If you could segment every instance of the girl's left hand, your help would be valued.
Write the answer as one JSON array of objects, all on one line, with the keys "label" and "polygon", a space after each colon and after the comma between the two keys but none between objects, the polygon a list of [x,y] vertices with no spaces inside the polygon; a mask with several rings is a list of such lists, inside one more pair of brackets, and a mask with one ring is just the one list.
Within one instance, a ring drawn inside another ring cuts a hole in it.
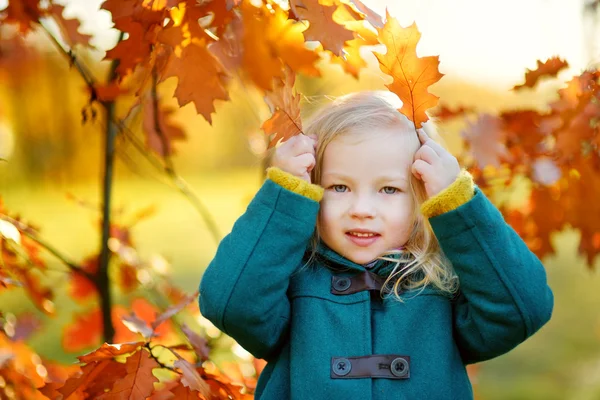
[{"label": "girl's left hand", "polygon": [[427,136],[427,135],[421,128],[418,133],[421,146],[415,154],[412,166],[412,172],[416,178],[422,180],[424,183],[428,198],[436,195],[455,181],[460,172],[460,167],[456,158],[450,154],[447,150]]}]

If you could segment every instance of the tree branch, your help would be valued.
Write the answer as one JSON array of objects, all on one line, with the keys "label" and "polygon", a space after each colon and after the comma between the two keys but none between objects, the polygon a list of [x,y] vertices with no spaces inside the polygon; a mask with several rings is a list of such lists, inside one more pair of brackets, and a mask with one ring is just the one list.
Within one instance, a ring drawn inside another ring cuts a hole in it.
[{"label": "tree branch", "polygon": [[76,263],[49,243],[40,237],[34,229],[27,225],[5,214],[0,214],[0,218],[12,224],[23,234],[35,242],[54,256],[64,264],[72,271],[80,274],[88,278],[91,282],[96,283],[96,280],[94,276],[88,272],[84,270]]}]

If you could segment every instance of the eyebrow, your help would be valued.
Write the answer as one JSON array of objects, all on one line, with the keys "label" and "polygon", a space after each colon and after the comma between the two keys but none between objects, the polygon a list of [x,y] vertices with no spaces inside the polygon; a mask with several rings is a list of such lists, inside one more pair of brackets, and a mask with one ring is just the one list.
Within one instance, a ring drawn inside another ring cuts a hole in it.
[{"label": "eyebrow", "polygon": [[[384,182],[397,181],[401,181],[406,183],[408,180],[404,177],[399,175],[395,176],[389,175],[385,175],[383,176],[377,177],[376,182]],[[327,176],[327,178],[332,179],[338,179],[343,180],[352,181],[352,177],[345,175],[341,173],[327,173],[323,175],[323,177]]]}]

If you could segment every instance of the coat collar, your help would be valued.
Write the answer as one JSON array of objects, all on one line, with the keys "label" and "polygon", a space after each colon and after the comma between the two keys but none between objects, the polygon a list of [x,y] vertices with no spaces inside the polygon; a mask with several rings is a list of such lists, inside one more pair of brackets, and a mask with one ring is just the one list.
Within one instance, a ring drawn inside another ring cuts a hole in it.
[{"label": "coat collar", "polygon": [[[323,259],[330,267],[348,269],[358,271],[369,271],[378,275],[385,277],[389,275],[395,266],[395,262],[386,260],[376,259],[366,264],[358,264],[351,261],[334,251],[321,241],[317,246],[317,255]],[[398,259],[402,256],[399,254],[393,254],[388,256],[389,258]]]}]

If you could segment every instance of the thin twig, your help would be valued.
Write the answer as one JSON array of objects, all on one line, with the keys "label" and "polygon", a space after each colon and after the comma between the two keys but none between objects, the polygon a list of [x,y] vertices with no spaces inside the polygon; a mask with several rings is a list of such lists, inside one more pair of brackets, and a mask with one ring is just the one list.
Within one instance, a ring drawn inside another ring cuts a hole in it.
[{"label": "thin twig", "polygon": [[[157,362],[161,368],[167,369],[171,371],[181,375],[183,373],[179,372],[175,367],[169,366],[163,363],[153,354],[152,350],[157,347],[159,346],[157,345],[153,346],[155,347],[150,347],[150,343],[148,341],[144,346],[148,351],[149,352],[151,357]],[[160,346],[165,348],[169,349],[168,348],[164,346]]]},{"label": "thin twig", "polygon": [[5,214],[0,214],[0,218],[12,224],[23,234],[38,244],[58,259],[72,271],[81,274],[90,280],[90,281],[95,283],[95,277],[91,274],[81,268],[78,264],[71,260],[71,259],[38,235],[33,228]]},{"label": "thin twig", "polygon": [[152,67],[152,81],[151,94],[153,114],[153,121],[154,129],[161,141],[163,156],[165,162],[167,175],[173,174],[174,170],[173,163],[171,158],[169,144],[165,132],[164,133],[160,124],[159,103],[157,91],[158,75],[156,64]]}]

